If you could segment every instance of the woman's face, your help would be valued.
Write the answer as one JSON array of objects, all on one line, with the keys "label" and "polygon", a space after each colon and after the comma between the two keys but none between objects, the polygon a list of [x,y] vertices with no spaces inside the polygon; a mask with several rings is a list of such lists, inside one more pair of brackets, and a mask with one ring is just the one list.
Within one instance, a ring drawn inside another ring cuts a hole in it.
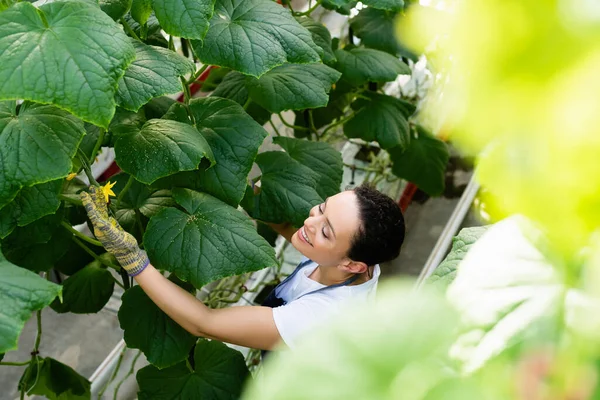
[{"label": "woman's face", "polygon": [[345,191],[328,198],[325,202],[313,207],[303,225],[292,237],[291,244],[304,255],[322,266],[337,266],[346,259],[352,241],[360,226],[358,202],[354,191]]}]

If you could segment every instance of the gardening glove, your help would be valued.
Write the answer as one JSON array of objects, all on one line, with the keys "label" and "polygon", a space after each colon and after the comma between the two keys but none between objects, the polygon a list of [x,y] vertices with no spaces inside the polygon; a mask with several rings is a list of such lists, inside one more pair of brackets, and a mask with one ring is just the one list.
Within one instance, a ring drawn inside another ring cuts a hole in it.
[{"label": "gardening glove", "polygon": [[149,260],[145,252],[139,248],[137,241],[132,235],[124,231],[118,223],[113,217],[109,217],[105,198],[100,188],[90,185],[89,194],[83,191],[80,195],[88,216],[94,228],[94,233],[96,237],[102,244],[109,253],[113,254],[120,264],[127,272],[129,276],[135,276],[142,272],[149,263]]}]

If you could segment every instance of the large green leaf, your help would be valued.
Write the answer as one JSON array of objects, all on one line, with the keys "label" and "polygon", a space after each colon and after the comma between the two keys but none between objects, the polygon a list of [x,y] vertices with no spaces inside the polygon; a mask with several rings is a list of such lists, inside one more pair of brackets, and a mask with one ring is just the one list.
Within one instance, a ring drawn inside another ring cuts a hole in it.
[{"label": "large green leaf", "polygon": [[309,17],[303,16],[301,17],[296,17],[296,20],[311,33],[314,43],[323,51],[319,53],[323,62],[324,63],[329,65],[335,63],[336,59],[332,49],[331,35],[329,30],[321,23]]},{"label": "large green leaf", "polygon": [[216,163],[212,168],[195,172],[199,184],[198,188],[233,206],[237,206],[243,197],[246,185],[246,179],[258,152],[259,148],[267,134],[263,128],[244,112],[243,107],[231,100],[217,98],[195,99],[189,104],[197,127],[201,132],[213,151]]},{"label": "large green leaf", "polygon": [[16,349],[19,335],[26,321],[31,317],[32,313],[49,305],[55,297],[61,294],[61,287],[46,280],[32,272],[13,265],[0,254],[0,303],[2,307],[0,314],[0,353]]},{"label": "large green leaf", "polygon": [[63,283],[63,302],[57,301],[53,303],[53,309],[58,312],[63,313],[69,312],[81,314],[97,313],[104,307],[109,300],[114,290],[114,280],[111,273],[98,261],[95,260],[68,278]]},{"label": "large green leaf", "polygon": [[[54,269],[66,275],[73,275],[95,259],[81,247],[72,240],[71,240],[68,248],[64,255],[54,264]],[[88,248],[98,255],[105,250],[100,247],[89,246]]]},{"label": "large green leaf", "polygon": [[411,74],[410,68],[396,57],[382,51],[372,49],[360,48],[356,48],[349,50],[339,49],[335,53],[338,60],[336,65],[338,70],[342,72],[344,79],[356,86],[362,85],[368,82],[386,82],[395,80],[399,74]]},{"label": "large green leaf", "polygon": [[102,11],[109,15],[113,20],[117,21],[125,15],[129,10],[132,4],[132,0],[98,0],[98,3]]},{"label": "large green leaf", "polygon": [[228,276],[237,275],[275,265],[276,263],[273,249],[263,238],[259,236],[250,220],[234,208],[207,194],[178,188],[173,190],[174,199],[185,211],[173,208],[164,209],[151,219],[144,237],[144,242],[150,258],[155,266],[174,272],[181,280],[188,281],[198,288],[212,281]]},{"label": "large green leaf", "polygon": [[449,154],[447,146],[444,142],[434,137],[421,127],[417,127],[418,136],[411,138],[408,146],[404,151],[400,147],[388,149],[393,163],[392,170],[394,174],[415,184],[421,189],[430,195],[434,196],[439,195],[443,192],[445,185],[445,172],[449,158]]},{"label": "large green leaf", "polygon": [[124,125],[112,130],[117,136],[115,147],[116,161],[122,170],[132,175],[140,182],[149,184],[160,178],[177,172],[196,169],[204,157],[214,164],[214,157],[208,144],[202,135],[192,126],[177,121],[161,119],[154,119],[146,122],[141,128],[135,125]]},{"label": "large green leaf", "polygon": [[0,209],[0,238],[4,238],[13,231],[16,226],[24,226],[46,215],[53,214],[61,204],[58,195],[62,186],[62,180],[56,180],[45,183],[23,188],[17,195],[12,202]]},{"label": "large green leaf", "polygon": [[141,287],[137,286],[126,291],[122,297],[122,304],[118,313],[120,325],[124,332],[124,338],[128,347],[142,350],[149,362],[158,368],[165,368],[185,360],[197,339],[174,321],[159,308],[144,292]]},{"label": "large green leaf", "polygon": [[324,199],[339,193],[342,181],[343,165],[341,153],[326,143],[283,137],[274,137],[273,142],[282,147],[295,160],[312,170],[316,177],[316,190],[320,197]]},{"label": "large green leaf", "polygon": [[444,355],[453,339],[457,316],[442,297],[422,292],[417,293],[407,284],[396,284],[378,290],[376,303],[362,302],[353,306],[352,311],[331,316],[325,324],[305,335],[293,350],[273,353],[264,367],[265,379],[252,381],[243,396],[243,400],[334,400],[355,399],[480,400],[482,396],[445,397],[447,393],[431,394],[438,384],[453,375],[451,370],[444,362]]},{"label": "large green leaf", "polygon": [[[460,264],[456,276],[445,295],[461,316],[461,324],[458,328],[461,335],[453,347],[452,357],[459,361],[462,372],[470,373],[480,368],[490,360],[508,350],[513,354],[518,353],[518,344],[526,344],[528,339],[548,340],[567,324],[572,328],[577,328],[577,324],[582,322],[578,317],[589,313],[583,311],[592,311],[584,323],[598,324],[598,299],[588,297],[577,289],[568,289],[562,281],[561,273],[554,268],[551,263],[536,247],[547,248],[548,244],[538,229],[522,216],[514,216],[494,224],[470,249]],[[597,336],[596,328],[592,335]]]},{"label": "large green leaf", "polygon": [[355,17],[350,20],[350,25],[353,30],[354,35],[361,39],[361,44],[367,47],[381,50],[397,56],[401,51],[402,47],[398,41],[395,29],[395,24],[397,13],[369,7],[361,10]]},{"label": "large green leaf", "polygon": [[131,10],[130,13],[132,18],[139,24],[146,24],[149,18],[152,13],[152,0],[132,0]]},{"label": "large green leaf", "polygon": [[201,61],[207,64],[227,67],[255,77],[259,77],[271,69],[286,62],[293,63],[312,63],[320,60],[310,33],[293,18],[289,10],[270,0],[217,0],[214,14],[210,22],[210,27],[203,43],[198,41],[192,41],[195,52]]},{"label": "large green leaf", "polygon": [[220,97],[230,99],[245,107],[246,113],[252,117],[255,121],[261,125],[263,125],[270,119],[271,113],[263,108],[252,100],[247,104],[249,93],[246,84],[246,76],[236,71],[233,71],[228,73],[214,91],[211,96]]},{"label": "large green leaf", "polygon": [[12,233],[5,238],[1,244],[3,252],[7,260],[19,266],[36,272],[47,271],[53,267],[55,262],[59,260],[68,249],[72,235],[71,233],[60,225],[62,213],[49,215],[38,220],[26,226],[15,228]]},{"label": "large green leaf", "polygon": [[147,119],[161,118],[169,109],[176,101],[167,96],[162,96],[154,98],[147,103],[144,107],[144,113]]},{"label": "large green leaf", "polygon": [[322,202],[323,198],[317,193],[317,179],[312,170],[292,158],[286,153],[278,151],[272,151],[259,154],[255,160],[262,172],[261,179],[261,192],[257,195],[244,200],[244,206],[252,217],[263,221],[276,223],[289,222],[296,226],[301,226],[313,206]]},{"label": "large green leaf", "polygon": [[140,400],[159,399],[170,399],[191,400],[200,398],[210,400],[228,400],[239,399],[243,385],[249,373],[242,355],[239,351],[230,348],[220,342],[201,339],[197,343],[194,355],[195,365],[194,371],[190,371],[184,362],[163,370],[160,370],[153,366],[147,366],[138,371],[136,376],[140,389],[139,396]]},{"label": "large green leaf", "polygon": [[453,238],[452,247],[449,253],[444,259],[436,268],[430,277],[426,281],[427,285],[445,290],[455,278],[458,266],[474,243],[486,232],[488,225],[481,227],[472,227],[464,228]]},{"label": "large green leaf", "polygon": [[285,64],[271,70],[259,78],[247,78],[247,84],[250,96],[253,100],[266,109],[274,113],[291,109],[295,110],[320,107],[326,106],[329,98],[328,94],[332,86],[342,76],[339,72],[323,64],[318,63],[314,64]]},{"label": "large green leaf", "polygon": [[404,0],[364,0],[363,3],[370,8],[385,10],[392,11],[400,11],[404,9]]},{"label": "large green leaf", "polygon": [[[51,358],[38,358],[35,362],[29,365],[19,383],[19,386],[24,388],[30,396],[34,394],[43,396],[51,400],[79,400],[90,399],[90,389],[91,385],[89,381],[74,370],[71,367]],[[26,382],[23,377],[28,377]]]},{"label": "large green leaf", "polygon": [[194,64],[189,60],[170,50],[144,44],[139,41],[131,39],[136,51],[136,59],[129,67],[118,83],[117,100],[118,105],[129,110],[136,111],[154,97],[175,93],[182,91],[182,84],[179,77],[194,72]]},{"label": "large green leaf", "polygon": [[128,179],[133,179],[124,195],[120,200],[112,200],[116,207],[115,215],[118,221],[125,230],[130,231],[134,231],[133,227],[137,222],[136,212],[148,218],[152,217],[164,208],[175,205],[169,190],[161,189],[157,190],[143,184],[126,174],[122,173],[110,179],[117,182],[112,190],[118,197],[128,183]]},{"label": "large green leaf", "polygon": [[85,133],[83,123],[66,112],[52,106],[35,104],[26,102],[22,104],[18,111],[14,102],[0,102],[0,208],[15,198],[21,188],[65,177],[71,172],[71,159],[75,154],[82,138]]},{"label": "large green leaf", "polygon": [[344,132],[347,137],[354,138],[361,138],[367,141],[377,140],[382,148],[386,149],[396,147],[403,149],[408,146],[410,139],[410,131],[408,121],[408,117],[414,110],[414,106],[411,104],[391,96],[381,94],[372,92],[366,92],[362,95],[368,99],[359,99],[352,104],[352,108],[357,110],[355,115],[344,124]]},{"label": "large green leaf", "polygon": [[71,112],[80,118],[106,128],[114,114],[116,104],[114,98],[118,79],[122,76],[127,66],[136,56],[129,39],[118,25],[95,4],[76,1],[56,1],[36,7],[27,2],[18,3],[0,14],[0,55],[4,59],[0,66],[0,99],[26,99],[44,103],[52,103]]},{"label": "large green leaf", "polygon": [[185,38],[202,40],[209,29],[209,21],[213,14],[214,0],[152,0],[153,8],[157,18],[165,32],[171,35]]}]

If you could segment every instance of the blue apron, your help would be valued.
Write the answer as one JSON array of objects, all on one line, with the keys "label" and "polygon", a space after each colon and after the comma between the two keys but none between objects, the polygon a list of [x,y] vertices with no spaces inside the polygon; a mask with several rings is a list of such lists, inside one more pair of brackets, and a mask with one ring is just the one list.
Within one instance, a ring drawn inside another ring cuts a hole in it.
[{"label": "blue apron", "polygon": [[[300,270],[311,263],[312,263],[312,260],[308,259],[299,264],[293,272],[284,280],[275,287],[266,298],[261,305],[272,308],[278,307],[287,304],[287,302],[277,296],[278,289],[282,288],[285,284],[291,280]],[[348,285],[352,283],[358,279],[359,275],[355,273],[355,275],[345,281],[341,283],[323,287],[310,292],[308,292],[293,300],[296,300],[307,295],[312,294],[339,287]],[[270,352],[262,350],[261,353],[264,358]]]}]

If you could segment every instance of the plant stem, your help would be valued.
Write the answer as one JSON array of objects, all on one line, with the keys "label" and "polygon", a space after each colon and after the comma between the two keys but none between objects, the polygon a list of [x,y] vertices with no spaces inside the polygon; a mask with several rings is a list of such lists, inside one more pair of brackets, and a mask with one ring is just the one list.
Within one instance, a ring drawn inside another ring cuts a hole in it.
[{"label": "plant stem", "polygon": [[304,12],[293,12],[294,16],[308,16],[321,4],[321,0],[317,0],[315,4],[306,11]]},{"label": "plant stem", "polygon": [[140,37],[142,40],[146,40],[147,38],[147,23],[144,23],[140,28]]},{"label": "plant stem", "polygon": [[173,39],[173,35],[169,35],[168,47],[170,51],[175,51],[174,41]]},{"label": "plant stem", "polygon": [[118,399],[118,392],[122,384],[134,373],[135,365],[139,357],[141,356],[142,352],[140,351],[135,357],[132,362],[130,369],[127,374],[117,385],[114,391],[114,394],[113,399],[116,400]]},{"label": "plant stem", "polygon": [[108,387],[111,382],[113,382],[117,375],[123,360],[126,350],[127,352],[127,347],[125,347],[121,352],[117,363],[114,371],[110,378],[99,392],[98,395],[98,400],[101,400],[104,393]]},{"label": "plant stem", "polygon": [[135,33],[131,27],[124,18],[121,18],[120,21],[124,28],[127,33],[134,38],[139,41],[141,41],[140,39]]},{"label": "plant stem", "polygon": [[316,140],[317,142],[319,139],[319,137],[318,132],[315,126],[313,117],[312,112],[312,110],[308,110],[308,116],[309,124],[311,131],[315,134]]},{"label": "plant stem", "polygon": [[0,362],[0,366],[4,365],[5,366],[24,366],[30,364],[31,361],[29,360],[30,361],[20,362]]},{"label": "plant stem", "polygon": [[321,137],[324,141],[326,137],[326,133],[335,127],[345,123],[351,119],[357,114],[353,113],[348,116],[340,119],[334,123],[331,124],[322,132]]},{"label": "plant stem", "polygon": [[204,64],[199,70],[195,72],[187,83],[188,84],[194,83],[210,65],[208,64]]},{"label": "plant stem", "polygon": [[37,334],[36,339],[32,353],[33,353],[35,357],[39,351],[40,342],[41,342],[42,329],[42,325],[41,310],[37,311]]},{"label": "plant stem", "polygon": [[129,275],[128,275],[126,270],[122,268],[121,268],[119,272],[121,276],[125,290],[129,289],[131,286],[129,278]]},{"label": "plant stem", "polygon": [[102,243],[97,240],[91,238],[78,231],[71,226],[71,225],[64,221],[61,221],[61,225],[79,238],[91,244],[99,247],[103,247]]},{"label": "plant stem", "polygon": [[249,106],[252,100],[251,99],[249,95],[246,101],[243,106],[243,109],[246,110]]},{"label": "plant stem", "polygon": [[279,113],[277,114],[284,125],[291,128],[298,130],[309,132],[311,131],[310,129],[305,127],[294,125],[291,124],[286,121],[281,114],[282,113]]},{"label": "plant stem", "polygon": [[186,365],[189,370],[189,371],[193,373],[194,371],[194,370],[191,365],[188,359],[186,359]]},{"label": "plant stem", "polygon": [[120,282],[113,276],[113,279],[118,286],[119,286],[124,290],[126,290],[123,284]]},{"label": "plant stem", "polygon": [[356,165],[348,164],[344,163],[344,166],[350,168],[367,172],[372,172],[383,173],[383,171],[379,169],[366,167],[361,167]]},{"label": "plant stem", "polygon": [[278,136],[281,136],[280,132],[278,130],[275,125],[272,121],[273,120],[269,120],[269,122],[273,129],[275,134]]},{"label": "plant stem", "polygon": [[82,148],[78,148],[78,158],[79,158],[82,165],[85,173],[88,178],[90,185],[93,184],[97,186],[101,186],[99,184],[93,176],[90,165],[88,164],[86,155],[85,154],[81,149]]},{"label": "plant stem", "polygon": [[184,101],[184,105],[188,114],[189,117],[193,125],[194,124],[195,126],[195,119],[193,114],[189,106],[191,95],[190,89],[188,84],[182,76],[180,79],[183,87]]},{"label": "plant stem", "polygon": [[121,201],[125,194],[129,189],[133,183],[134,182],[134,178],[133,175],[130,175],[128,180],[124,188],[122,189],[117,198],[117,209],[120,207]]},{"label": "plant stem", "polygon": [[97,153],[99,150],[104,140],[104,135],[105,137],[106,130],[102,129],[101,128],[99,136],[94,146],[89,163],[91,165],[95,161]]},{"label": "plant stem", "polygon": [[61,194],[58,195],[59,200],[60,200],[73,204],[73,205],[82,206],[82,204],[81,200],[78,200],[68,196]]},{"label": "plant stem", "polygon": [[74,236],[73,235],[72,240],[87,253],[91,256],[97,261],[102,264],[113,269],[118,272],[122,269],[118,266],[107,261],[103,260],[76,237]]},{"label": "plant stem", "polygon": [[140,237],[143,241],[144,232],[144,228],[142,223],[141,214],[141,213],[138,208],[134,210],[136,218],[136,223],[139,229]]}]

